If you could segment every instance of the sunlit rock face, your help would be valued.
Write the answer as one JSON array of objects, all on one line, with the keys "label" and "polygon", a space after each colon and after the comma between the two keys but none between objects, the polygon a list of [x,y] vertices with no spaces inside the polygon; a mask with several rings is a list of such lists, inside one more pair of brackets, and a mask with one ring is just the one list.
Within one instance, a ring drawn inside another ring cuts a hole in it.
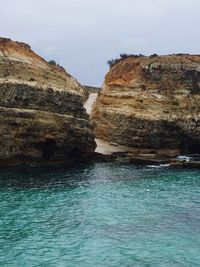
[{"label": "sunlit rock face", "polygon": [[97,137],[102,139],[131,147],[153,149],[157,150],[164,149],[173,149],[177,150],[181,153],[200,153],[200,55],[190,55],[182,54],[177,55],[144,57],[136,57],[132,56],[125,59],[120,60],[110,68],[110,70],[106,76],[103,87],[97,99],[92,115],[92,122],[95,128],[95,132]]},{"label": "sunlit rock face", "polygon": [[88,156],[94,151],[95,146],[93,129],[89,121],[88,115],[83,107],[83,103],[87,97],[88,93],[79,83],[60,66],[50,64],[31,50],[29,45],[4,38],[0,38],[0,144],[1,148],[0,153],[0,165],[42,164],[56,164],[63,163],[67,164]]}]

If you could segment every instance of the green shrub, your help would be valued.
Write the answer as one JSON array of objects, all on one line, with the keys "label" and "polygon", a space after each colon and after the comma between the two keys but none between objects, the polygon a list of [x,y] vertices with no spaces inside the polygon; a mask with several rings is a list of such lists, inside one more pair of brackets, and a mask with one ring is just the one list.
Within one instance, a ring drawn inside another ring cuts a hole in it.
[{"label": "green shrub", "polygon": [[59,62],[58,64],[55,60],[50,60],[48,63],[51,65],[55,66],[59,66]]},{"label": "green shrub", "polygon": [[159,56],[155,53],[149,56],[151,58],[157,57]]},{"label": "green shrub", "polygon": [[131,57],[136,58],[144,57],[146,56],[142,54],[136,55],[138,54],[130,54],[122,53],[121,55],[120,53],[120,58],[112,59],[107,61],[108,65],[111,67],[117,63],[121,60]]}]

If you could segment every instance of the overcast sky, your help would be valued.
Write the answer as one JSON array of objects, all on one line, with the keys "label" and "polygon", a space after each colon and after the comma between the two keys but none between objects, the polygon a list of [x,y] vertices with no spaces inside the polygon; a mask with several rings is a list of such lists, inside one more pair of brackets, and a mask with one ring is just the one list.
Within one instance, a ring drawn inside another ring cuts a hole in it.
[{"label": "overcast sky", "polygon": [[184,52],[195,53],[200,53],[200,0],[86,0],[0,0],[0,36],[8,37],[14,40],[22,41],[31,45],[32,49],[47,60],[54,59],[83,84],[94,85],[101,85],[108,70],[107,60],[118,57],[120,53],[139,53],[147,55],[154,53],[163,54]]}]

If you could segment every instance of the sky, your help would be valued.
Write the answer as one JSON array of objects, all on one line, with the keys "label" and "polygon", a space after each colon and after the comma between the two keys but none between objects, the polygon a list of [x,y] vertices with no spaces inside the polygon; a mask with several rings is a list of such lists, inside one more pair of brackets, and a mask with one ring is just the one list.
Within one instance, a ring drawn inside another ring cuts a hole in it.
[{"label": "sky", "polygon": [[0,36],[28,43],[34,51],[47,60],[54,59],[81,83],[87,85],[100,86],[103,82],[105,76],[109,69],[107,62],[110,59],[119,57],[120,53],[144,54],[149,55],[155,53],[159,54],[184,53],[200,54],[200,36],[199,32],[200,24],[200,0],[87,0],[0,0]]}]

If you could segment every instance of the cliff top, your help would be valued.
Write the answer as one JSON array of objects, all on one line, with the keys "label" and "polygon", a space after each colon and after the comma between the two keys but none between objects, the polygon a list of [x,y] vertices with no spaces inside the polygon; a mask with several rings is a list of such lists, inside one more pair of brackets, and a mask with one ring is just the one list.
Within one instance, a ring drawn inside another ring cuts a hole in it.
[{"label": "cliff top", "polygon": [[33,64],[44,67],[49,68],[48,63],[41,57],[31,50],[31,48],[29,45],[22,42],[12,41],[11,39],[5,38],[0,37],[0,56],[6,57],[7,58],[11,60],[26,63]]},{"label": "cliff top", "polygon": [[137,81],[144,80],[145,73],[157,70],[159,72],[166,72],[168,69],[170,73],[173,69],[177,74],[180,69],[184,70],[193,70],[200,71],[200,55],[180,54],[167,55],[163,56],[157,56],[156,54],[151,56],[127,56],[126,58],[122,58],[118,60],[114,60],[114,64],[111,64],[110,70],[106,76],[105,81],[106,85],[130,86]]},{"label": "cliff top", "polygon": [[87,93],[83,87],[70,75],[66,72],[64,68],[57,65],[51,65],[45,60],[34,52],[29,45],[22,42],[12,41],[11,39],[5,38],[0,37],[0,83],[14,83],[27,84],[31,86],[46,88],[52,88],[55,90],[66,90],[66,89],[75,93],[79,93],[84,97]]}]

